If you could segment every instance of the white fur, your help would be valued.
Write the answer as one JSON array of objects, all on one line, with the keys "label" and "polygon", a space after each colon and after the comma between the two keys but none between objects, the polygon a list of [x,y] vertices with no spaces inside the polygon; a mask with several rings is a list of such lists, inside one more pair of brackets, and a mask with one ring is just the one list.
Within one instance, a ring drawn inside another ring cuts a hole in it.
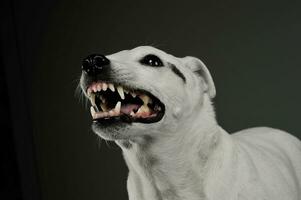
[{"label": "white fur", "polygon": [[[125,80],[128,85],[147,90],[160,99],[166,105],[166,111],[162,120],[152,124],[145,124],[137,123],[119,131],[112,136],[105,130],[96,130],[97,134],[106,139],[115,140],[121,147],[129,169],[128,190],[130,200],[301,200],[301,143],[297,138],[282,131],[270,128],[257,128],[247,129],[230,135],[217,124],[213,107],[211,101],[215,94],[215,88],[209,71],[201,61],[192,57],[178,58],[152,47],[143,46],[132,50],[122,51],[108,56],[112,64],[112,69],[119,78]],[[138,60],[145,55],[151,53],[157,55],[162,59],[165,64],[172,63],[183,73],[186,79],[186,84],[167,67],[155,68],[141,65]],[[132,145],[129,149],[122,144],[127,141]],[[198,70],[202,76],[196,75]]]}]

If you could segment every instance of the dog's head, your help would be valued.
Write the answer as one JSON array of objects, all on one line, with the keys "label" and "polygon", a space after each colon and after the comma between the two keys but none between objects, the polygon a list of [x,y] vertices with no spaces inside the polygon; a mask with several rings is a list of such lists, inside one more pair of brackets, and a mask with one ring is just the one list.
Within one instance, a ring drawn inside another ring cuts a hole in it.
[{"label": "dog's head", "polygon": [[130,50],[126,50],[110,55],[106,56],[94,54],[89,56],[83,61],[80,85],[85,95],[90,99],[91,105],[91,114],[93,119],[92,130],[106,140],[112,140],[133,139],[143,136],[153,136],[167,132],[173,132],[189,122],[197,113],[201,112],[205,98],[213,98],[215,95],[215,87],[209,71],[199,59],[192,57],[177,58],[158,49],[147,46],[143,46]]}]

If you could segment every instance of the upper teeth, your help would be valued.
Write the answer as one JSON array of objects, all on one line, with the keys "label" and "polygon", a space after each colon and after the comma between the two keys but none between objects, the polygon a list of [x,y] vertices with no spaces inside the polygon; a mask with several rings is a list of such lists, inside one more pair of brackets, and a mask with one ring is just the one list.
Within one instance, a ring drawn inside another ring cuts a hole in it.
[{"label": "upper teeth", "polygon": [[102,88],[105,92],[106,91],[108,87],[109,86],[105,83],[102,84]]},{"label": "upper teeth", "polygon": [[[115,88],[116,89],[121,99],[124,100],[125,98],[125,94],[129,94],[134,98],[138,95],[134,92],[122,87],[123,86],[113,86],[115,85],[111,83],[97,82],[98,83],[93,83],[87,90],[87,94],[90,99],[91,99],[91,102],[94,106],[95,102],[95,96],[93,96],[93,93],[99,92],[103,90],[104,91],[105,91],[109,88],[112,92],[115,92]],[[149,96],[144,95],[139,97],[147,104],[149,100],[145,99],[146,98]]]},{"label": "upper teeth", "polygon": [[95,95],[96,94],[92,93],[90,95],[90,100],[92,105],[95,106],[96,105],[95,100]]},{"label": "upper teeth", "polygon": [[96,87],[97,91],[101,91],[102,89],[102,87],[99,83]]},{"label": "upper teeth", "polygon": [[132,97],[135,98],[137,95],[135,92],[131,92]]},{"label": "upper teeth", "polygon": [[115,90],[115,88],[113,84],[109,83],[108,86],[110,90],[114,92]]},{"label": "upper teeth", "polygon": [[150,97],[144,94],[140,95],[139,94],[139,98],[144,102],[144,105],[148,105],[146,104],[151,103],[151,101]]},{"label": "upper teeth", "polygon": [[92,93],[92,88],[89,87],[87,90],[87,95],[90,97]]},{"label": "upper teeth", "polygon": [[118,85],[117,90],[122,100],[123,99],[124,100],[125,99],[123,87],[119,86]]}]

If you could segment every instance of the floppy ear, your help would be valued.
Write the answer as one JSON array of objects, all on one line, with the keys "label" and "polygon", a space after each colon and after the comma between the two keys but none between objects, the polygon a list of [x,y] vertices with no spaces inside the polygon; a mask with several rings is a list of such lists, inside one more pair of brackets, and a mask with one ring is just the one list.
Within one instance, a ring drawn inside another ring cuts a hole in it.
[{"label": "floppy ear", "polygon": [[189,68],[195,73],[203,78],[205,82],[205,92],[207,92],[209,94],[210,98],[214,98],[216,94],[216,91],[215,86],[213,80],[209,71],[203,62],[197,58],[189,56],[187,56],[183,58],[185,65]]}]

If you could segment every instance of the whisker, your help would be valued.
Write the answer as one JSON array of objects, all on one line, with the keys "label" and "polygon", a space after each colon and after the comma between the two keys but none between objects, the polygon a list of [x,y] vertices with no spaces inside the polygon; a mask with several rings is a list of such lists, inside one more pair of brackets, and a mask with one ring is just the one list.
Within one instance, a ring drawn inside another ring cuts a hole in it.
[{"label": "whisker", "polygon": [[83,104],[85,107],[86,110],[88,107],[88,102],[89,102],[84,93],[81,87],[80,82],[80,78],[78,78],[72,81],[75,82],[75,81],[78,82],[78,83],[75,89],[74,96],[79,99],[79,103]]},{"label": "whisker", "polygon": [[97,142],[97,147],[100,149],[101,148],[103,139],[101,137],[97,136],[96,135],[97,139],[96,138]]}]

